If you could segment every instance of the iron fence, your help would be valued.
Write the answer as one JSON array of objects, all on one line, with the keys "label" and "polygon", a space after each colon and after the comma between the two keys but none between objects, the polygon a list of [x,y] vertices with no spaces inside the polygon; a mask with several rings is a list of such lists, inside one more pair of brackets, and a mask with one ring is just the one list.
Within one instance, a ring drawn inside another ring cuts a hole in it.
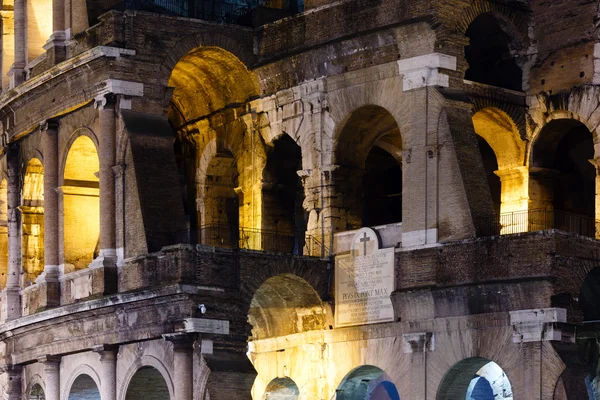
[{"label": "iron fence", "polygon": [[554,229],[589,237],[595,237],[600,221],[593,218],[572,213],[557,210],[539,209],[531,210],[507,213],[500,214],[500,218],[495,218],[485,221],[482,227],[484,234],[494,235],[495,234],[511,234],[544,230]]},{"label": "iron fence", "polygon": [[304,231],[291,232],[240,227],[233,227],[225,225],[207,225],[195,230],[190,230],[176,233],[171,240],[174,243],[199,244],[221,248],[238,249],[250,249],[291,254],[317,256],[324,257],[329,256],[329,250],[317,239],[310,235],[306,235]]}]

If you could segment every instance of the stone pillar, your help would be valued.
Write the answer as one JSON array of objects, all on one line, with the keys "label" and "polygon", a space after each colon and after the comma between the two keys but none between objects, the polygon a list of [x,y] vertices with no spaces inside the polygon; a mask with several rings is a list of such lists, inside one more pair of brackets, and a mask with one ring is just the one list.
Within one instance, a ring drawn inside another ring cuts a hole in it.
[{"label": "stone pillar", "polygon": [[529,187],[529,169],[525,166],[512,168],[499,170],[494,172],[501,179],[501,198],[500,215],[501,233],[506,234],[528,232]]},{"label": "stone pillar", "polygon": [[[588,161],[594,166],[596,172],[595,187],[595,220],[598,221],[600,220],[600,158],[595,158]],[[597,239],[600,239],[600,225],[597,221],[595,226],[596,235],[595,235]]]},{"label": "stone pillar", "polygon": [[101,385],[100,390],[101,400],[116,400],[116,369],[118,346],[106,345],[93,347],[93,351],[94,351],[100,354],[101,368],[99,372]]},{"label": "stone pillar", "polygon": [[58,222],[59,218],[58,195],[56,190],[58,186],[58,121],[54,120],[49,120],[41,125],[42,135],[42,144],[44,159],[44,272],[36,279],[36,283],[41,284],[46,284],[46,300],[45,305],[43,299],[40,303],[40,307],[59,306],[59,285],[58,281],[59,255],[59,231]]},{"label": "stone pillar", "polygon": [[6,372],[8,375],[8,381],[6,389],[8,396],[8,400],[22,400],[21,393],[22,383],[22,367],[18,365],[12,365],[7,367]]},{"label": "stone pillar", "polygon": [[20,197],[19,182],[19,148],[17,143],[8,145],[6,156],[7,158],[8,179],[7,181],[8,231],[9,253],[8,258],[8,274],[6,282],[6,288],[3,293],[2,300],[2,321],[15,319],[21,316],[20,286],[21,264],[21,244],[20,223],[19,202]]},{"label": "stone pillar", "polygon": [[61,358],[57,356],[45,356],[38,359],[38,363],[39,362],[44,364],[45,384],[45,400],[60,400],[60,366]]},{"label": "stone pillar", "polygon": [[411,384],[411,398],[415,400],[427,400],[427,383],[426,379],[427,361],[427,357],[428,353],[434,351],[434,344],[433,333],[428,332],[426,333],[412,333],[403,335],[403,353],[410,354],[411,360],[411,376],[410,380]]},{"label": "stone pillar", "polygon": [[174,358],[174,400],[193,400],[193,346],[194,338],[187,334],[170,334],[162,336],[167,340],[171,342],[173,346]]},{"label": "stone pillar", "polygon": [[11,81],[10,82],[10,88],[15,87],[24,81],[24,72],[27,61],[27,36],[26,0],[14,0],[14,62],[9,73]]},{"label": "stone pillar", "polygon": [[100,219],[100,253],[96,263],[106,267],[110,267],[116,265],[116,245],[115,184],[113,168],[115,166],[116,154],[116,125],[115,96],[110,94],[103,97],[97,101],[96,105],[99,111],[99,165]]}]

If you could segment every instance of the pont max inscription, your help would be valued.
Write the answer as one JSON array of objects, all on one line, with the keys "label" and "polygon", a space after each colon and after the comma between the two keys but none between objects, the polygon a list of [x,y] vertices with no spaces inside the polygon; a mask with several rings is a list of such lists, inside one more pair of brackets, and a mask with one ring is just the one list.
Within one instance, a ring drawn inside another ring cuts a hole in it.
[{"label": "pont max inscription", "polygon": [[394,317],[390,296],[394,288],[394,248],[379,249],[379,239],[373,230],[364,227],[355,236],[352,248],[352,254],[336,257],[335,270],[335,293],[336,297],[335,318],[336,327],[359,325],[393,321]]}]

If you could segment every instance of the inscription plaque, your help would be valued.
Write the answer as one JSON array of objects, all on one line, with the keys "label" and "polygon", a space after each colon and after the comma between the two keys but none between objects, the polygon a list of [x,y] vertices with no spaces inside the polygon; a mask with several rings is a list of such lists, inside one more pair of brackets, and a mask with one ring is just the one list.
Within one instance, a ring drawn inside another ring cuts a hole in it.
[{"label": "inscription plaque", "polygon": [[394,288],[394,248],[379,249],[379,239],[375,231],[369,228],[363,228],[355,234],[352,244],[352,251],[350,255],[337,256],[335,260],[335,295],[336,299],[335,316],[336,327],[350,326],[386,322],[394,320],[393,310],[390,296]]}]

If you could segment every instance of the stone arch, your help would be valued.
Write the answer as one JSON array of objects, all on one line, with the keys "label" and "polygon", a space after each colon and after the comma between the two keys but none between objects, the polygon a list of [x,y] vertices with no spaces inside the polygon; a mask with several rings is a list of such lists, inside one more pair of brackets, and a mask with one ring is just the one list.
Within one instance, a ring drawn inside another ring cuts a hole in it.
[{"label": "stone arch", "polygon": [[333,157],[338,168],[337,172],[341,192],[345,193],[344,204],[340,207],[347,216],[346,221],[347,226],[342,228],[359,228],[363,226],[373,226],[401,222],[402,218],[402,174],[404,142],[399,126],[394,117],[387,109],[374,105],[367,105],[354,110],[345,120],[339,131]]},{"label": "stone arch", "polygon": [[[71,399],[70,396],[71,390],[74,384],[79,377],[83,376],[88,378],[83,378],[89,383],[93,382],[98,390],[98,394],[96,399],[85,399],[88,400],[100,400],[100,396],[99,391],[101,383],[99,376],[95,370],[91,366],[87,364],[83,364],[74,369],[66,381],[66,383],[63,387],[63,392],[60,399],[73,400],[79,400],[77,399]],[[91,379],[91,382],[88,380]]]},{"label": "stone arch", "polygon": [[502,23],[504,29],[513,37],[517,38],[522,48],[527,37],[528,21],[524,18],[512,7],[492,1],[486,0],[476,0],[472,5],[461,12],[461,18],[457,21],[456,28],[456,32],[460,34],[465,35],[469,27],[473,21],[483,14],[490,13]]},{"label": "stone arch", "polygon": [[268,384],[264,394],[261,400],[298,400],[300,395],[299,389],[295,382],[289,377],[282,378],[275,378]]},{"label": "stone arch", "polygon": [[[512,387],[509,380],[504,371],[498,364],[490,360],[479,357],[471,357],[458,362],[447,371],[443,378],[437,391],[436,399],[440,400],[451,399],[490,399],[488,400],[501,399],[512,400]],[[484,397],[475,397],[475,393]]]},{"label": "stone arch", "polygon": [[382,369],[373,365],[362,365],[352,370],[345,376],[336,390],[336,400],[401,400],[396,386]]},{"label": "stone arch", "polygon": [[[595,236],[595,227],[594,220],[600,210],[595,210],[596,196],[596,167],[589,162],[594,156],[594,134],[584,122],[574,118],[565,118],[572,113],[553,113],[552,118],[548,118],[543,126],[535,134],[528,154],[530,167],[530,181],[539,188],[534,191],[538,196],[530,198],[530,202],[536,206],[532,208],[553,210],[553,227],[588,236]],[[578,221],[574,221],[570,214],[581,216],[589,219],[582,219],[578,217]]]},{"label": "stone arch", "polygon": [[118,400],[126,400],[127,390],[135,374],[144,367],[150,367],[159,372],[166,385],[171,399],[174,397],[174,391],[173,380],[169,370],[160,359],[154,356],[145,354],[135,360],[127,369],[121,381],[121,384],[117,393]]},{"label": "stone arch", "polygon": [[194,49],[202,47],[218,47],[223,49],[234,55],[249,68],[256,62],[256,57],[253,52],[252,41],[251,35],[247,44],[231,36],[212,32],[213,33],[203,33],[190,35],[183,38],[176,43],[167,54],[159,70],[161,81],[164,86],[168,85],[169,78],[173,70],[180,59]]},{"label": "stone arch", "polygon": [[36,158],[31,158],[27,164],[23,177],[24,181],[23,184],[21,200],[22,248],[22,260],[24,273],[22,277],[24,286],[33,283],[38,275],[43,272],[44,266],[44,183],[43,175],[44,169],[41,161]]},{"label": "stone arch", "polygon": [[[45,400],[45,386],[44,382],[42,378],[39,374],[36,374],[31,377],[27,383],[26,390],[25,392],[28,400]],[[35,387],[40,387],[42,396],[38,395],[40,391]]]},{"label": "stone arch", "polygon": [[171,400],[171,394],[164,378],[160,371],[150,366],[143,366],[138,369],[130,379],[125,396],[125,400],[133,400],[150,398],[157,400]]},{"label": "stone arch", "polygon": [[63,239],[63,258],[62,262],[65,266],[65,271],[69,272],[86,268],[98,254],[100,217],[99,204],[99,159],[97,145],[89,135],[78,135],[70,144],[65,154],[61,186],[63,207],[62,225]]},{"label": "stone arch", "polygon": [[283,336],[306,331],[324,329],[326,325],[326,310],[320,296],[310,284],[303,279],[293,274],[281,274],[265,280],[256,291],[250,302],[250,306],[247,319],[252,326],[252,340]]},{"label": "stone arch", "polygon": [[523,71],[522,66],[518,65],[518,51],[522,47],[514,33],[514,29],[511,29],[511,24],[506,22],[502,15],[492,11],[479,13],[469,24],[464,34],[469,40],[464,49],[464,54],[466,65],[464,79],[488,85],[519,91],[523,90]]},{"label": "stone arch", "polygon": [[96,149],[99,149],[99,141],[97,136],[91,128],[87,127],[81,127],[72,132],[63,146],[60,154],[59,175],[59,184],[62,184],[64,178],[66,161],[69,154],[69,152],[73,145],[73,143],[81,137],[86,137],[90,139],[94,145]]},{"label": "stone arch", "polygon": [[558,379],[555,385],[552,400],[575,400],[588,398],[588,387],[586,387],[590,382],[589,370],[582,368],[566,368]]}]

